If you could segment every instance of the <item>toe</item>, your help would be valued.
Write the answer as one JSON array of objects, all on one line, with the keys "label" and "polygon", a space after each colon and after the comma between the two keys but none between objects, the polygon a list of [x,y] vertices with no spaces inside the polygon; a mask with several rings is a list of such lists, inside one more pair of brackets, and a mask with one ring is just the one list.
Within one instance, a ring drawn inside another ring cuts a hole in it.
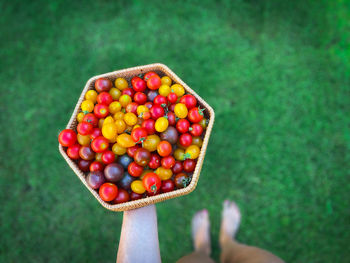
[{"label": "toe", "polygon": [[230,205],[230,209],[237,219],[240,220],[241,216],[240,210],[238,206],[235,202],[231,202]]},{"label": "toe", "polygon": [[223,203],[223,207],[224,209],[228,207],[230,203],[230,201],[229,200],[225,200]]},{"label": "toe", "polygon": [[209,215],[208,210],[205,209],[201,211],[201,215],[204,220],[208,220]]}]

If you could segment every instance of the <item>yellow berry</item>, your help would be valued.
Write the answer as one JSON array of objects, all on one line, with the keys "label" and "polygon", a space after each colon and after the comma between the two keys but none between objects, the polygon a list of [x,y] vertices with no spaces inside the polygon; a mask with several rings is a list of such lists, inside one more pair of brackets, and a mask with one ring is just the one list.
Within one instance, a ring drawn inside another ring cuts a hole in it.
[{"label": "yellow berry", "polygon": [[132,100],[130,96],[126,94],[123,94],[119,99],[119,101],[123,107],[126,107],[130,102],[131,104]]},{"label": "yellow berry", "polygon": [[137,108],[137,113],[139,117],[140,117],[142,113],[147,112],[149,112],[149,110],[147,106],[143,105],[139,105]]},{"label": "yellow berry", "polygon": [[94,108],[94,103],[90,100],[86,100],[82,102],[81,107],[82,111],[87,112],[92,112]]},{"label": "yellow berry", "polygon": [[85,136],[78,133],[77,136],[77,140],[80,145],[85,146],[89,145],[91,140],[90,137],[90,135],[85,135]]},{"label": "yellow berry", "polygon": [[85,95],[85,99],[87,100],[91,100],[93,103],[96,103],[97,97],[97,92],[94,90],[89,90]]},{"label": "yellow berry", "polygon": [[188,110],[185,104],[181,103],[177,103],[175,106],[174,111],[175,115],[179,118],[186,118],[188,113]]},{"label": "yellow berry", "polygon": [[114,114],[120,111],[121,111],[122,106],[120,102],[116,101],[115,101],[109,104],[109,112],[112,114]]},{"label": "yellow berry", "polygon": [[121,146],[125,148],[127,148],[131,147],[135,145],[135,143],[132,139],[131,135],[127,134],[128,133],[124,133],[117,136],[117,143]]},{"label": "yellow berry", "polygon": [[178,148],[174,151],[174,157],[176,160],[183,161],[185,157],[185,153],[184,149]]},{"label": "yellow berry", "polygon": [[200,153],[200,148],[196,145],[192,145],[190,146],[186,149],[185,154],[186,158],[193,159],[199,158],[198,157]]},{"label": "yellow berry", "polygon": [[172,174],[173,174],[171,169],[167,169],[163,167],[160,167],[156,169],[155,172],[159,177],[162,180],[167,180],[171,178]]},{"label": "yellow berry", "polygon": [[155,130],[158,132],[163,132],[167,129],[169,124],[168,119],[164,117],[161,117],[157,119],[155,123]]},{"label": "yellow berry", "polygon": [[147,190],[144,187],[144,186],[141,180],[136,180],[131,183],[131,190],[136,193],[138,194],[142,194]]},{"label": "yellow berry", "polygon": [[160,86],[159,90],[159,94],[165,97],[169,95],[168,94],[172,91],[171,90],[170,86],[166,85],[165,86],[164,84]]},{"label": "yellow berry", "polygon": [[113,99],[114,100],[118,100],[121,95],[122,94],[120,90],[116,88],[111,88],[109,92]]},{"label": "yellow berry", "polygon": [[172,82],[171,78],[167,76],[163,76],[161,79],[161,83],[164,85],[166,85],[170,86],[172,83]]},{"label": "yellow berry", "polygon": [[114,154],[118,155],[122,155],[126,153],[126,148],[125,148],[121,146],[117,143],[116,143],[112,146],[112,150]]},{"label": "yellow berry", "polygon": [[102,126],[103,126],[110,123],[114,123],[114,119],[110,116],[109,116],[105,118]]},{"label": "yellow berry", "polygon": [[85,115],[83,112],[79,112],[81,113],[78,113],[77,118],[77,120],[79,123],[82,122]]},{"label": "yellow berry", "polygon": [[119,90],[123,90],[127,88],[128,86],[128,81],[127,83],[126,79],[122,78],[117,78],[115,81],[115,87],[119,89]]},{"label": "yellow berry", "polygon": [[124,120],[120,119],[117,119],[115,122],[115,123],[117,127],[117,133],[120,134],[124,132],[126,128],[126,124],[125,124]]},{"label": "yellow berry", "polygon": [[185,91],[182,85],[178,84],[175,84],[171,86],[171,91],[174,92],[177,96],[179,98],[185,94]]},{"label": "yellow berry", "polygon": [[127,112],[124,116],[124,121],[125,121],[127,125],[132,126],[136,124],[138,120],[137,116],[133,113],[129,112],[128,114]]},{"label": "yellow berry", "polygon": [[113,121],[112,123],[108,123],[103,125],[102,129],[102,133],[104,137],[110,140],[115,139],[115,138],[117,134],[117,127],[115,123]]}]

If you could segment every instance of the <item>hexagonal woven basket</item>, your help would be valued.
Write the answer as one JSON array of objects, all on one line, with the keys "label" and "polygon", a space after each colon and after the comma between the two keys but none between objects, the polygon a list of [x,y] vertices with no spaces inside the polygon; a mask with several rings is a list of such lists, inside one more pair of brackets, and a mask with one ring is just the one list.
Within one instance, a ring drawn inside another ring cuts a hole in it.
[{"label": "hexagonal woven basket", "polygon": [[80,111],[81,104],[87,91],[94,88],[95,80],[102,77],[110,79],[114,83],[115,79],[119,77],[123,77],[129,81],[129,84],[132,77],[152,71],[154,71],[161,76],[167,75],[176,83],[181,84],[185,89],[189,93],[196,97],[200,106],[205,108],[204,114],[208,121],[208,125],[203,139],[203,143],[200,154],[197,161],[197,164],[193,173],[191,182],[187,187],[166,193],[162,193],[155,196],[146,197],[141,199],[119,204],[110,204],[102,200],[97,192],[88,186],[85,179],[85,174],[81,171],[76,163],[68,157],[64,147],[59,144],[59,151],[72,169],[81,181],[102,206],[113,211],[122,211],[139,208],[145,206],[163,201],[169,199],[188,194],[194,190],[197,184],[204,159],[209,139],[214,121],[214,112],[212,108],[196,93],[171,70],[163,64],[157,63],[156,64],[152,64],[125,69],[120,70],[92,77],[92,78],[88,80],[75,107],[74,111],[67,125],[67,128],[76,130],[77,122],[77,115]]}]

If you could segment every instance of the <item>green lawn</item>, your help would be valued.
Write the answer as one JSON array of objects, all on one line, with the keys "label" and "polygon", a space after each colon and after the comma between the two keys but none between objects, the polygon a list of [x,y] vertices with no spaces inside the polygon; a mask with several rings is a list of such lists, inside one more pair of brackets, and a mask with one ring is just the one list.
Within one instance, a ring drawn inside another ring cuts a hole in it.
[{"label": "green lawn", "polygon": [[102,208],[80,182],[60,155],[57,148],[57,134],[67,123],[83,87],[91,76],[123,68],[157,62],[165,63],[207,101],[216,110],[216,120],[197,189],[191,195],[167,201],[158,205],[159,235],[163,262],[172,262],[191,250],[190,221],[195,211],[207,207],[211,215],[214,258],[219,259],[219,248],[217,242],[222,200],[226,198],[236,200],[242,209],[243,219],[238,237],[240,241],[270,250],[289,262],[348,262],[350,255],[349,207],[350,177],[350,65],[349,36],[350,7],[347,1],[245,1],[231,1],[161,1],[93,1],[81,3],[77,1],[0,1],[0,78],[1,86],[0,119],[1,123],[0,148],[0,262],[115,262],[123,213],[113,213]]}]

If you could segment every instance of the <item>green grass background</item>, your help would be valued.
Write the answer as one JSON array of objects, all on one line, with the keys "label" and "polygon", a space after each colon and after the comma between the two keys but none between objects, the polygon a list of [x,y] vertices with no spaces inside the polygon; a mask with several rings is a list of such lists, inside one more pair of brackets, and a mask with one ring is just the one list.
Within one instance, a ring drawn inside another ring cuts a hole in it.
[{"label": "green grass background", "polygon": [[123,213],[109,212],[101,207],[83,186],[59,154],[57,147],[57,134],[67,123],[83,87],[91,76],[119,69],[161,61],[171,68],[216,110],[216,120],[197,189],[187,196],[167,201],[158,205],[159,238],[163,262],[172,262],[192,250],[190,234],[190,220],[196,210],[208,208],[212,220],[213,257],[218,260],[219,250],[217,242],[220,219],[221,204],[224,199],[235,199],[242,209],[243,219],[238,240],[270,250],[289,262],[348,262],[350,237],[349,186],[350,156],[350,100],[349,1],[295,1],[124,1],[0,1],[0,121],[1,125],[0,150],[0,262],[115,262]]}]

